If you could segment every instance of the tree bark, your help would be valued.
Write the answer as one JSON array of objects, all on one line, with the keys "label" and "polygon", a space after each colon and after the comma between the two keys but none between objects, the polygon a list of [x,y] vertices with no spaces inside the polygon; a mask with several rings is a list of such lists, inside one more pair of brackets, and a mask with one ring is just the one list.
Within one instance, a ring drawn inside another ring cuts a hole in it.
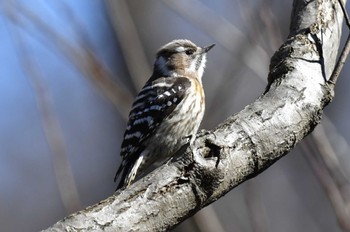
[{"label": "tree bark", "polygon": [[91,207],[71,215],[44,231],[164,231],[169,230],[207,205],[217,200],[242,182],[259,174],[287,153],[308,134],[309,134],[320,121],[324,107],[332,100],[334,85],[327,82],[334,68],[340,41],[343,16],[339,3],[335,0],[294,0],[293,7],[290,34],[287,40],[274,55],[271,60],[270,71],[268,78],[269,82],[265,92],[254,102],[238,113],[229,118],[212,131],[200,131],[193,145],[185,147],[170,161],[123,191],[119,191],[105,200]]}]

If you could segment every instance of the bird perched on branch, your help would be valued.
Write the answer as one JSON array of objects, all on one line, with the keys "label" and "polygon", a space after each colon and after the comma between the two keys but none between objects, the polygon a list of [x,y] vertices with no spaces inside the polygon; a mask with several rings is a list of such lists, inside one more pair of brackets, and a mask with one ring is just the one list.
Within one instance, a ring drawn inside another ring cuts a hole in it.
[{"label": "bird perched on branch", "polygon": [[175,40],[160,48],[157,53],[152,75],[141,90],[133,103],[123,141],[121,147],[121,152],[122,162],[115,176],[115,181],[121,176],[118,188],[129,186],[133,181],[149,167],[153,164],[165,162],[170,157],[187,142],[185,137],[190,137],[192,142],[193,141],[203,117],[205,108],[205,103],[202,79],[206,61],[206,54],[215,44],[205,47],[200,47],[188,40]]}]

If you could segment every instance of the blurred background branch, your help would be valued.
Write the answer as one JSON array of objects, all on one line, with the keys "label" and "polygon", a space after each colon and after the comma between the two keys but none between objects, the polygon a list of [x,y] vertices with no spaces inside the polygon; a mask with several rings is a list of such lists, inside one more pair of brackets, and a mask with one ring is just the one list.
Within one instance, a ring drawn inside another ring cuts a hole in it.
[{"label": "blurred background branch", "polygon": [[[41,67],[30,57],[23,40],[16,29],[11,32],[11,36],[15,44],[17,50],[17,54],[20,60],[24,72],[28,78],[34,90],[37,102],[38,109],[41,115],[44,130],[51,152],[53,168],[62,202],[67,212],[73,213],[82,207],[80,201],[74,178],[73,176],[61,127],[54,111],[51,95],[42,74]],[[16,19],[15,15],[11,14],[10,17]]]}]

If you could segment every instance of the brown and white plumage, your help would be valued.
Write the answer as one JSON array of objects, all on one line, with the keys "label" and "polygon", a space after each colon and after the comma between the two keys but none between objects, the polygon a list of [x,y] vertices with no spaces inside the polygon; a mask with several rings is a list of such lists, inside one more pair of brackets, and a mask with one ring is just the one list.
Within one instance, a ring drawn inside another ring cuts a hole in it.
[{"label": "brown and white plumage", "polygon": [[139,93],[134,102],[130,113],[128,122],[121,148],[121,155],[123,160],[115,176],[115,182],[121,173],[121,177],[118,188],[130,185],[134,180],[138,176],[152,164],[163,162],[176,152],[184,143],[184,137],[191,135],[193,138],[198,129],[203,117],[205,108],[204,97],[204,93],[201,79],[204,71],[206,59],[206,54],[214,45],[203,48],[197,46],[189,40],[175,40],[161,47],[157,54],[153,74]]}]

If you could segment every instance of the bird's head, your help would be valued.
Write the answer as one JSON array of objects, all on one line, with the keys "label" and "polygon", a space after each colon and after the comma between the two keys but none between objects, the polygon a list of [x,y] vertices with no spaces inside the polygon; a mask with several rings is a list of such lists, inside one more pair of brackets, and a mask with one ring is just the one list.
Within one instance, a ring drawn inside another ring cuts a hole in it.
[{"label": "bird's head", "polygon": [[159,49],[156,56],[156,60],[154,66],[154,71],[153,75],[166,77],[177,76],[191,76],[197,78],[200,82],[204,71],[206,60],[206,54],[215,44],[208,46],[204,47],[200,47],[196,45],[192,42],[188,40],[175,40],[165,45]]}]

